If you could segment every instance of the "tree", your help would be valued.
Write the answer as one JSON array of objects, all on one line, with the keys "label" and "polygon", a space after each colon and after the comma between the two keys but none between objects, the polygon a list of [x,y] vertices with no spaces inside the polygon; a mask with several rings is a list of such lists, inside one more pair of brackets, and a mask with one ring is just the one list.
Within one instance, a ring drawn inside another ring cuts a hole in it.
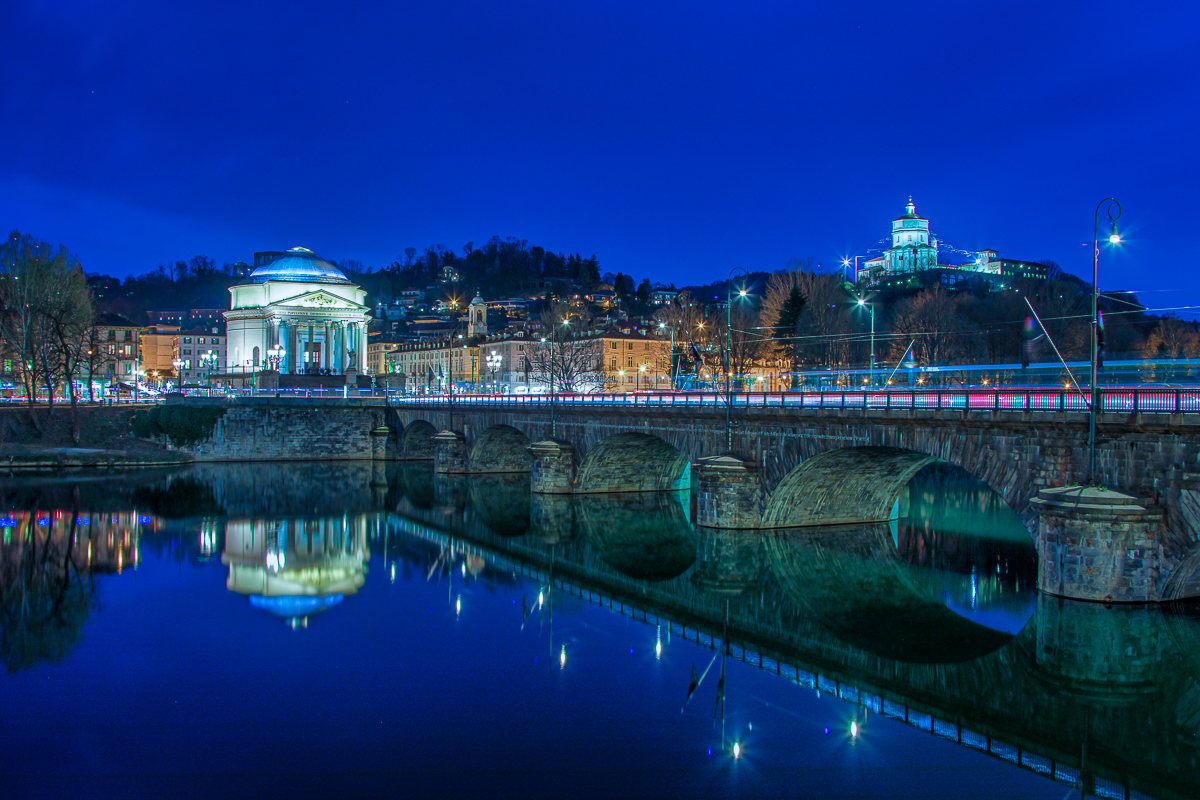
[{"label": "tree", "polygon": [[775,342],[775,351],[780,355],[788,358],[791,372],[791,387],[795,389],[799,388],[800,353],[801,349],[798,335],[805,306],[805,299],[798,285],[793,285],[787,298],[780,309],[772,332]]},{"label": "tree", "polygon": [[555,392],[594,392],[612,388],[613,380],[606,375],[603,364],[603,340],[597,337],[591,329],[592,319],[587,309],[556,301],[548,304],[540,316],[535,331],[536,340],[527,351],[527,368],[530,381],[553,385]]}]

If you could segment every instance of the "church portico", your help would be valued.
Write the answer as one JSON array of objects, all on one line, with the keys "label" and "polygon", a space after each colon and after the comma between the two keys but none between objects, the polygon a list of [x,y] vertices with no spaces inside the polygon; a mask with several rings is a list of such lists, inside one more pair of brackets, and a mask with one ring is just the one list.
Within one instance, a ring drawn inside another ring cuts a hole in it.
[{"label": "church portico", "polygon": [[228,368],[231,373],[248,373],[272,368],[284,374],[343,374],[350,370],[364,372],[369,317],[364,290],[353,284],[335,267],[304,248],[293,248],[275,260],[256,269],[245,284],[231,287],[231,310],[225,313],[229,343],[227,351]]}]

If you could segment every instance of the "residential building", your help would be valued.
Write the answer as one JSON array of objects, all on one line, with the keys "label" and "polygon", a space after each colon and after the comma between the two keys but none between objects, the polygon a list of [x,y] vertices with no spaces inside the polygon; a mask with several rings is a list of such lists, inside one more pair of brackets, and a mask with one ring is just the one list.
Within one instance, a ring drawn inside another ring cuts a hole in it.
[{"label": "residential building", "polygon": [[140,368],[140,336],[142,326],[116,314],[104,313],[97,316],[95,327],[95,351],[90,378],[94,383],[115,387],[118,382],[132,385]]},{"label": "residential building", "polygon": [[148,382],[157,385],[163,385],[169,381],[174,382],[175,374],[174,362],[179,352],[179,327],[174,325],[152,325],[143,329],[140,338],[142,354],[142,370]]},{"label": "residential building", "polygon": [[177,359],[181,362],[178,372],[178,379],[181,385],[204,383],[212,383],[222,375],[227,373],[227,339],[225,325],[211,325],[178,331]]}]

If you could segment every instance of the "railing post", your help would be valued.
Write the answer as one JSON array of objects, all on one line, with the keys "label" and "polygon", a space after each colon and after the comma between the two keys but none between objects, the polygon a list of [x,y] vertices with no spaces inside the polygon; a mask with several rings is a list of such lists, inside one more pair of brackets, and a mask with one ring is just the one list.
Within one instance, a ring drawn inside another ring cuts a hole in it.
[{"label": "railing post", "polygon": [[1065,412],[1065,401],[1066,391],[1060,391],[1060,412]]},{"label": "railing post", "polygon": [[[1140,402],[1139,404],[1140,394],[1136,387],[1133,391],[1133,409],[1134,413],[1138,413],[1140,410]],[[1101,410],[1103,410],[1103,403],[1101,403]]]},{"label": "railing post", "polygon": [[943,401],[942,390],[936,390],[937,404],[936,406],[937,410],[941,410],[943,406]]},{"label": "railing post", "polygon": [[1175,413],[1177,414],[1181,413],[1181,394],[1182,390],[1176,388],[1175,393]]},{"label": "railing post", "polygon": [[1026,396],[1025,411],[1030,413],[1031,409],[1031,392],[1028,390],[1026,390]]}]

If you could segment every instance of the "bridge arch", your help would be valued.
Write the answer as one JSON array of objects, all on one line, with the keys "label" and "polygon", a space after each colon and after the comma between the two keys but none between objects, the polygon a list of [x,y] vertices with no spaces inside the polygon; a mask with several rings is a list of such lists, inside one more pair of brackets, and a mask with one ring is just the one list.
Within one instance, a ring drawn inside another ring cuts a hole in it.
[{"label": "bridge arch", "polygon": [[472,473],[504,473],[527,472],[531,471],[532,457],[528,450],[531,441],[524,433],[509,425],[498,424],[488,428],[479,435],[471,449],[468,459],[467,472]]},{"label": "bridge arch", "polygon": [[432,460],[434,456],[434,443],[433,438],[437,432],[436,428],[429,422],[422,420],[416,420],[404,427],[400,434],[399,447],[399,459],[404,460]]},{"label": "bridge arch", "polygon": [[887,521],[892,515],[892,510],[901,491],[919,470],[937,459],[927,454],[891,447],[856,447],[830,450],[805,460],[786,475],[771,494],[764,510],[762,527],[776,528],[865,523]]},{"label": "bridge arch", "polygon": [[584,457],[577,474],[576,491],[582,493],[660,491],[674,491],[690,488],[690,463],[687,457],[671,444],[655,436],[637,432],[621,432],[600,440]]}]

